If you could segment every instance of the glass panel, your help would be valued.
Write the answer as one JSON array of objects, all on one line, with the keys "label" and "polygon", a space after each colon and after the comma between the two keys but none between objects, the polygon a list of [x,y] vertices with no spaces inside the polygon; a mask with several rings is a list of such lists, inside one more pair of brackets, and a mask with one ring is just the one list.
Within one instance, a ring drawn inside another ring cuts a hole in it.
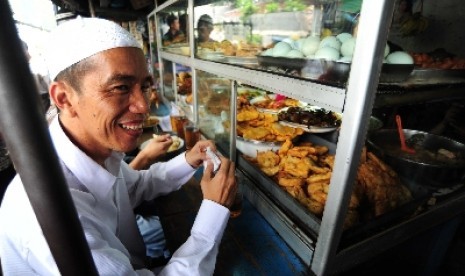
[{"label": "glass panel", "polygon": [[150,60],[150,65],[149,69],[150,69],[153,76],[154,80],[158,80],[160,76],[158,61],[157,42],[155,37],[156,31],[156,23],[155,16],[151,14],[148,18],[148,30],[149,38]]},{"label": "glass panel", "polygon": [[157,15],[159,26],[159,33],[162,44],[162,50],[176,54],[188,56],[190,55],[189,46],[189,29],[188,24],[189,20],[187,11],[188,3],[187,1],[178,1],[162,12],[158,13]]},{"label": "glass panel", "polygon": [[175,101],[175,92],[174,88],[175,82],[174,84],[175,79],[173,77],[175,73],[173,71],[173,63],[170,61],[163,59],[161,59],[161,63],[163,75],[162,80],[163,85],[161,88],[162,92],[163,90],[163,95],[167,100],[171,101]]},{"label": "glass panel", "polygon": [[287,0],[278,2],[263,0],[238,0],[236,1],[219,1],[206,5],[199,5],[194,7],[194,29],[196,41],[196,57],[217,62],[233,64],[239,66],[278,73],[322,82],[339,86],[345,85],[350,67],[350,60],[354,43],[347,45],[348,51],[341,53],[342,40],[352,37],[354,23],[358,17],[358,13],[362,1],[351,1],[351,5],[337,1]]},{"label": "glass panel", "polygon": [[195,121],[193,115],[194,111],[192,89],[192,81],[191,68],[180,64],[176,64],[176,85],[177,89],[176,104],[180,109],[183,114],[187,116],[190,121]]},{"label": "glass panel", "polygon": [[231,81],[203,71],[197,70],[198,84],[198,99],[199,121],[201,132],[207,139],[211,139],[215,141],[217,146],[222,153],[224,155],[229,157],[230,141],[230,133],[229,122],[231,114],[230,110],[231,98]]}]

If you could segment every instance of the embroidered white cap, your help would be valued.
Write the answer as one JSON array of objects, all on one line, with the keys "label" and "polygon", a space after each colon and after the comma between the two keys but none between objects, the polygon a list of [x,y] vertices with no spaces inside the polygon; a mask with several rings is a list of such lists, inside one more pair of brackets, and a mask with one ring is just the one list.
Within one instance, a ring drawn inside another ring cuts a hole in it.
[{"label": "embroidered white cap", "polygon": [[84,59],[103,51],[115,48],[124,47],[131,47],[142,48],[142,45],[126,30],[119,25],[109,20],[97,18],[87,18],[79,17],[61,24],[51,32],[47,52],[47,63],[50,79],[53,81],[60,72],[74,64]]}]

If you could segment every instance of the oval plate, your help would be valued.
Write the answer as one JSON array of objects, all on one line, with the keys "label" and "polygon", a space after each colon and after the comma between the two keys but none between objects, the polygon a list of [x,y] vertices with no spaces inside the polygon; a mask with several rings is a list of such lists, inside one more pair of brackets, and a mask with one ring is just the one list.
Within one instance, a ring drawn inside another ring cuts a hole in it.
[{"label": "oval plate", "polygon": [[[171,136],[173,140],[176,139],[180,142],[178,147],[174,149],[169,148],[167,152],[172,152],[181,149],[184,145],[184,140],[178,137],[173,135],[174,136]],[[153,138],[142,143],[139,147],[140,150],[142,150],[151,142]]]},{"label": "oval plate", "polygon": [[280,124],[287,126],[296,128],[300,128],[304,131],[310,133],[324,133],[331,132],[337,129],[337,127],[324,127],[308,126],[291,122],[285,121],[279,121]]}]

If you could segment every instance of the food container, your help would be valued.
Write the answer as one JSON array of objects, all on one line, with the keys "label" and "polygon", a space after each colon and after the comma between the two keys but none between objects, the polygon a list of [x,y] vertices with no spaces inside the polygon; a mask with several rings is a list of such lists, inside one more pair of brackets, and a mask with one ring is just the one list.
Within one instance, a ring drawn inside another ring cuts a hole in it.
[{"label": "food container", "polygon": [[[405,138],[409,144],[415,148],[415,154],[411,154],[401,151],[399,137],[398,133],[396,129],[382,129],[375,132],[370,133],[367,140],[368,148],[381,158],[402,176],[407,177],[418,184],[433,187],[447,187],[462,184],[465,180],[465,145],[453,140],[441,136],[435,135],[420,131],[404,129]],[[438,152],[441,149],[445,150],[454,154],[456,158],[449,158]]]},{"label": "food container", "polygon": [[243,138],[239,136],[237,136],[236,141],[236,148],[242,152],[244,154],[251,157],[256,158],[258,152],[266,151],[271,150],[275,151],[279,150],[282,144],[282,142],[267,142],[255,140],[248,140]]},{"label": "food container", "polygon": [[[319,81],[330,83],[337,85],[345,85],[348,80],[351,66],[349,62],[334,61],[322,59],[289,58],[281,57],[263,56],[258,55],[257,58],[260,65],[262,66],[301,70],[301,75],[306,78]],[[408,79],[414,68],[414,64],[390,64],[384,63],[382,66],[379,82],[383,84],[392,83],[399,83]]]}]

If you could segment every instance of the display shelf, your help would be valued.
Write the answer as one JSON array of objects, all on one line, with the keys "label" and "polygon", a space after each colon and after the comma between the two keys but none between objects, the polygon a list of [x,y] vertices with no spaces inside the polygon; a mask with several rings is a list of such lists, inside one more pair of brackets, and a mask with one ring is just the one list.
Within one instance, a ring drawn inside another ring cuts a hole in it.
[{"label": "display shelf", "polygon": [[162,51],[161,57],[168,60],[185,65],[223,77],[236,80],[236,81],[272,92],[283,94],[289,97],[299,99],[302,101],[338,112],[342,112],[345,96],[345,90],[341,88],[333,87],[298,79],[255,70],[237,66],[201,60],[169,53]]}]

